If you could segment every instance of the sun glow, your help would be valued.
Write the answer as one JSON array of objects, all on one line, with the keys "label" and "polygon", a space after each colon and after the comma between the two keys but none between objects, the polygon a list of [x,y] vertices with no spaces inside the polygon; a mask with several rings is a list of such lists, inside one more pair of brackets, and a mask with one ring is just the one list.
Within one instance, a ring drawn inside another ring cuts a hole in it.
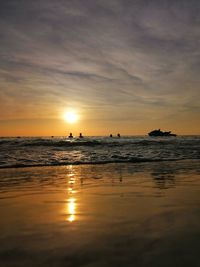
[{"label": "sun glow", "polygon": [[64,120],[68,122],[69,123],[76,123],[78,120],[78,116],[76,112],[74,111],[67,111],[69,112],[65,112],[63,115]]}]

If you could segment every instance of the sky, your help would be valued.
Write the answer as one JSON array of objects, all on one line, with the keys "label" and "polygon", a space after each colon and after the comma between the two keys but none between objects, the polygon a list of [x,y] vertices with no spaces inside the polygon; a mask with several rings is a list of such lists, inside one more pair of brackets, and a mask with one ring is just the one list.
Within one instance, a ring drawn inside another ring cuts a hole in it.
[{"label": "sky", "polygon": [[[170,130],[178,134],[200,134],[200,0],[194,0],[63,0],[0,0],[0,136],[37,135],[65,135],[72,131],[75,135],[82,131],[86,135],[103,135],[119,133],[130,135],[146,134],[151,130],[159,128],[163,130]],[[79,116],[77,123],[71,124],[63,120],[63,113],[68,110],[74,110]]]}]

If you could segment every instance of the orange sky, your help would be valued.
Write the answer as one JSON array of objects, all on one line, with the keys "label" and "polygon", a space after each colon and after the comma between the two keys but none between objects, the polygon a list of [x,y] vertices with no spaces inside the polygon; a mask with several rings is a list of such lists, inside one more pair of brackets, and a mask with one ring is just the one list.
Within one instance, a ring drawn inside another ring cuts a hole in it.
[{"label": "orange sky", "polygon": [[151,130],[159,128],[163,130],[170,130],[175,133],[179,135],[186,134],[191,135],[200,133],[200,128],[197,123],[195,129],[193,125],[195,123],[189,120],[185,125],[183,120],[178,123],[167,122],[149,121],[132,122],[126,121],[119,123],[115,121],[102,121],[84,120],[80,121],[75,124],[70,124],[62,120],[43,120],[15,121],[7,121],[3,122],[0,131],[0,136],[61,136],[67,136],[71,131],[75,137],[81,132],[85,135],[95,136],[102,135],[108,135],[111,133],[114,135],[121,132],[121,135],[145,135]]},{"label": "orange sky", "polygon": [[[44,0],[38,5],[33,1],[6,1],[2,0],[0,6],[0,15],[1,19],[0,28],[1,35],[0,58],[0,136],[18,136],[65,135],[72,131],[77,135],[80,131],[87,135],[103,135],[119,133],[126,135],[135,135],[146,134],[153,129],[169,130],[178,134],[200,134],[200,90],[200,70],[199,57],[200,53],[199,16],[197,11],[199,7],[199,1],[174,1],[172,5],[166,1],[150,0],[147,5],[145,0],[124,2],[119,0],[101,1],[58,1]],[[66,123],[62,118],[64,111],[71,108],[75,110],[80,114],[80,121],[73,125]]]}]

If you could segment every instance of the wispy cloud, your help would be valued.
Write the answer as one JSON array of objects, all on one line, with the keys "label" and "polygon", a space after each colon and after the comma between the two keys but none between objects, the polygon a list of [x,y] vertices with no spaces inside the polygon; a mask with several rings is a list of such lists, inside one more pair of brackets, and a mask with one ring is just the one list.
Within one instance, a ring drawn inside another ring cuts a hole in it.
[{"label": "wispy cloud", "polygon": [[200,78],[199,74],[200,68],[200,22],[199,18],[200,2],[192,0],[166,1],[151,0],[147,1],[110,0],[60,1],[47,0],[35,1],[0,1],[0,36],[1,40],[0,51],[0,114],[1,119],[41,117],[41,116],[50,117],[56,116],[56,112],[51,111],[74,103],[88,109],[96,109],[99,114],[110,113],[111,119],[117,116],[131,119],[137,113],[137,119],[144,118],[148,119],[159,110],[160,114],[178,115],[183,107],[191,114],[198,112]]}]

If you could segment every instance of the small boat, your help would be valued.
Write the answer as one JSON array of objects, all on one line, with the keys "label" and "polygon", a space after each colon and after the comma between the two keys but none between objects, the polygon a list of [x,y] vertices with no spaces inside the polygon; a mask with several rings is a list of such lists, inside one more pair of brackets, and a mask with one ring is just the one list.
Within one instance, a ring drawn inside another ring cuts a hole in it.
[{"label": "small boat", "polygon": [[171,131],[166,131],[164,132],[159,129],[158,130],[154,130],[148,133],[149,137],[150,136],[158,137],[156,136],[160,137],[161,136],[167,137],[172,136],[176,136],[176,134],[172,134]]}]

